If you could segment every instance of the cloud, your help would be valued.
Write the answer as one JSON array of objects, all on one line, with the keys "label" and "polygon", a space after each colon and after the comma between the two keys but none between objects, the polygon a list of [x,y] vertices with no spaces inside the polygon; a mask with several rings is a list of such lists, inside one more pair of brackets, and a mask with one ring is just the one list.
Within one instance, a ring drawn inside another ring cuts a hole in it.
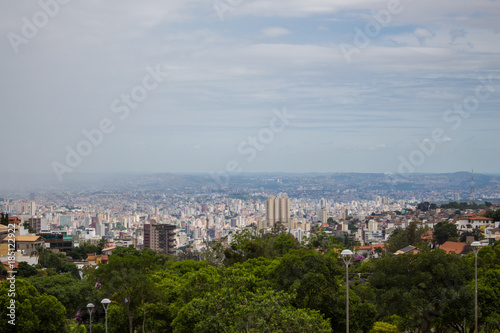
[{"label": "cloud", "polygon": [[454,29],[449,32],[451,36],[451,42],[453,43],[459,38],[465,38],[465,37],[468,33],[465,29],[461,28],[463,29]]},{"label": "cloud", "polygon": [[[479,83],[477,77],[497,73],[500,44],[491,42],[498,39],[500,8],[496,2],[484,0],[401,1],[402,12],[391,17],[391,22],[353,56],[353,63],[348,65],[339,47],[341,43],[355,44],[355,28],[364,29],[378,11],[387,9],[388,0],[301,0],[279,1],[260,0],[224,1],[234,4],[222,23],[210,1],[153,0],[143,4],[110,0],[103,3],[97,1],[71,2],[61,8],[59,14],[53,19],[15,55],[6,38],[0,44],[0,49],[5,61],[0,64],[0,97],[6,110],[0,123],[0,142],[9,142],[4,153],[17,160],[29,155],[36,163],[22,163],[18,166],[25,169],[43,166],[51,172],[50,161],[65,159],[65,145],[74,146],[82,137],[82,129],[92,130],[104,116],[112,118],[118,130],[105,138],[102,147],[110,156],[88,156],[88,171],[101,165],[110,170],[139,170],[145,164],[159,169],[172,167],[164,156],[182,155],[171,171],[184,170],[184,165],[206,167],[196,162],[202,157],[211,165],[224,164],[216,157],[234,153],[237,144],[269,122],[272,108],[292,108],[298,119],[272,143],[277,146],[283,142],[299,148],[293,156],[319,156],[321,142],[340,142],[329,153],[335,157],[344,143],[360,138],[353,146],[390,159],[395,150],[394,142],[420,140],[429,136],[429,126],[446,126],[441,119],[443,111],[472,93]],[[111,101],[130,91],[144,76],[145,66],[161,65],[170,74],[123,123],[110,108]],[[30,18],[40,9],[36,2],[8,2],[0,15],[0,34],[5,36],[10,30],[20,34],[23,16]],[[484,128],[494,123],[490,116],[500,101],[496,92],[480,108],[485,111],[484,119],[477,114],[471,115],[470,129],[484,145],[498,141],[498,134],[485,140]],[[278,158],[267,164],[255,162],[255,168],[276,170],[295,167],[287,166]],[[152,163],[150,151],[144,150],[140,158],[130,158],[129,147],[163,152]],[[17,135],[14,123],[22,123],[26,133],[20,140],[9,140]],[[362,161],[364,157],[352,152],[353,161]],[[309,164],[304,162],[296,168],[308,171]],[[14,166],[4,165],[0,170],[8,170]],[[474,41],[474,49],[467,45],[468,41]]]},{"label": "cloud", "polygon": [[390,147],[386,144],[377,144],[374,146],[370,147],[370,150],[379,150],[384,149]]},{"label": "cloud", "polygon": [[280,27],[269,27],[262,30],[262,34],[266,37],[278,37],[288,35],[291,33],[290,30]]},{"label": "cloud", "polygon": [[434,33],[429,30],[420,28],[417,28],[414,33],[414,34],[418,41],[421,46],[425,45],[425,41],[428,39],[432,38],[436,35]]}]

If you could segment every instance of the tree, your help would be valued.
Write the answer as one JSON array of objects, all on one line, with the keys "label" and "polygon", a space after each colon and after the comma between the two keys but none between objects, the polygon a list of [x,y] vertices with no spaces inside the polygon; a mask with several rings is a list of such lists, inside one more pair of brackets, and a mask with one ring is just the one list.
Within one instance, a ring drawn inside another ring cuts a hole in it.
[{"label": "tree", "polygon": [[17,276],[20,277],[28,278],[28,277],[37,275],[38,271],[37,269],[26,262],[19,262],[17,270]]},{"label": "tree", "polygon": [[195,298],[181,309],[178,316],[173,320],[173,326],[176,332],[204,332],[208,333],[217,332],[287,332],[291,333],[310,332],[332,332],[329,323],[316,311],[295,308],[290,305],[290,296],[270,289],[258,289],[254,293],[248,290],[239,290],[240,286],[232,286],[208,294],[203,298]]},{"label": "tree", "polygon": [[97,252],[98,255],[101,255],[102,253],[103,248],[108,244],[108,240],[105,238],[101,238],[98,243],[97,246],[98,249]]},{"label": "tree", "polygon": [[409,224],[406,229],[397,228],[394,232],[390,237],[388,241],[389,247],[389,251],[394,252],[398,251],[400,249],[410,245],[416,246],[422,242],[421,235],[429,229],[426,227],[422,228],[421,223],[414,221]]},{"label": "tree", "polygon": [[33,256],[37,257],[39,264],[42,264],[42,266],[44,265],[46,261],[46,257],[48,256],[48,251],[45,246],[41,245],[36,245],[34,250],[30,253],[30,257],[34,257]]},{"label": "tree", "polygon": [[456,241],[458,237],[458,233],[457,228],[455,224],[444,221],[440,222],[434,226],[434,230],[433,237],[435,242],[440,245],[444,243],[449,240],[452,241]]},{"label": "tree", "polygon": [[425,212],[426,211],[428,211],[430,207],[430,203],[428,202],[422,202],[417,205],[417,209],[418,209]]},{"label": "tree", "polygon": [[370,333],[393,333],[391,332],[398,333],[397,326],[388,323],[382,322],[376,322],[373,327]]},{"label": "tree", "polygon": [[370,284],[376,289],[376,301],[380,312],[379,319],[387,319],[393,315],[401,316],[402,321],[398,328],[402,330],[418,329],[422,332],[429,332],[431,328],[452,327],[458,331],[462,329],[463,318],[473,319],[473,294],[467,283],[473,278],[473,270],[467,259],[457,255],[447,254],[441,250],[416,254],[408,254],[384,257],[376,261],[373,266],[373,273],[369,280]]},{"label": "tree", "polygon": [[8,215],[7,213],[3,214],[5,213],[0,213],[0,223],[3,225],[8,226]]},{"label": "tree", "polygon": [[484,217],[492,218],[496,221],[500,221],[500,209],[498,209],[494,211],[492,210],[490,210],[483,214]]},{"label": "tree", "polygon": [[47,249],[43,246],[36,246],[35,250],[31,252],[30,256],[37,256],[39,260],[39,266],[49,269],[54,269],[58,273],[71,273],[74,278],[80,279],[79,271],[75,264],[68,262],[66,256],[62,253],[56,253],[52,251]]},{"label": "tree", "polygon": [[284,255],[287,252],[294,249],[298,249],[300,245],[296,238],[286,232],[286,229],[281,222],[276,222],[270,233],[266,233],[260,232],[255,229],[245,229],[240,233],[235,235],[233,240],[231,243],[229,248],[224,249],[225,263],[228,266],[251,259],[260,257],[267,258],[272,258]]},{"label": "tree", "polygon": [[52,295],[58,299],[66,309],[66,318],[74,318],[79,308],[85,308],[86,304],[88,304],[88,296],[94,288],[89,282],[88,280],[84,280],[76,279],[68,273],[64,274],[60,274],[48,276],[38,276],[29,278],[28,281],[42,294]]},{"label": "tree", "polygon": [[[333,251],[329,254],[325,255],[313,250],[299,250],[290,252],[278,260],[269,274],[269,278],[274,288],[293,295],[292,304],[298,308],[317,310],[330,320],[333,331],[340,331],[345,330],[346,324],[345,319],[345,309],[346,289],[342,286],[345,280],[345,272],[339,264],[339,260]],[[375,313],[374,307],[367,304],[354,292],[351,298],[352,309],[351,314],[353,331],[360,330],[369,330],[372,326]]]},{"label": "tree", "polygon": [[73,260],[81,260],[86,259],[88,254],[98,254],[102,253],[102,248],[93,244],[89,242],[84,242],[77,247],[72,248],[71,250],[67,251],[67,255],[71,257],[72,257]]},{"label": "tree", "polygon": [[146,319],[146,314],[145,310],[147,302],[153,302],[158,294],[155,285],[151,279],[151,274],[161,267],[166,261],[166,257],[159,255],[154,251],[150,249],[137,250],[132,247],[127,248],[117,248],[109,259],[108,264],[100,265],[93,273],[91,279],[95,284],[101,284],[101,287],[95,293],[94,297],[97,299],[108,298],[113,299],[113,302],[124,308],[127,313],[129,332],[132,333],[137,325],[134,321],[134,319],[141,308],[143,310],[142,327]]},{"label": "tree", "polygon": [[7,307],[10,306],[11,297],[9,297],[10,284],[9,280],[0,283],[0,313],[2,320],[2,325],[0,325],[0,333],[14,332],[33,333],[59,333],[65,331],[65,311],[64,307],[55,297],[45,294],[41,294],[28,282],[21,278],[17,277],[15,281],[15,295],[13,299],[15,299],[15,326],[8,324],[7,321],[10,320],[7,316],[8,311]]}]

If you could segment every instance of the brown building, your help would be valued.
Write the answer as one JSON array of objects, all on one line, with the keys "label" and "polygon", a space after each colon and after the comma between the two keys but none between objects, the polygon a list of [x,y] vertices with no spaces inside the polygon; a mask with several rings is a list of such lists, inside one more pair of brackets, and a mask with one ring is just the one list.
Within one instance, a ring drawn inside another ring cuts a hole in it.
[{"label": "brown building", "polygon": [[72,249],[73,247],[73,238],[70,236],[66,236],[65,233],[41,233],[38,235],[44,238],[42,239],[44,239],[48,249],[53,250],[58,250],[62,252],[68,251]]},{"label": "brown building", "polygon": [[42,226],[41,218],[29,218],[28,223],[29,226],[34,233],[40,233],[41,231],[41,224]]},{"label": "brown building", "polygon": [[13,224],[18,226],[21,225],[22,221],[19,217],[10,217],[9,215],[8,220],[8,224],[10,224],[8,225]]},{"label": "brown building", "polygon": [[156,221],[152,220],[150,224],[144,224],[144,248],[149,248],[159,253],[170,254],[175,254],[175,232],[176,226],[167,224],[158,224]]}]

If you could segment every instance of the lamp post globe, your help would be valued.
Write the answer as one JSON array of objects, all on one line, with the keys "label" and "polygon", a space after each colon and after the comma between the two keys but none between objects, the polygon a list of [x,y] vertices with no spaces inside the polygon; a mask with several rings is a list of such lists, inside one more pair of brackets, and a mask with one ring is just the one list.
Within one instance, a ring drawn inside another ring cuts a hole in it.
[{"label": "lamp post globe", "polygon": [[107,298],[103,299],[101,302],[102,306],[103,305],[105,312],[105,331],[106,333],[108,332],[107,317],[107,310],[111,301]]},{"label": "lamp post globe", "polygon": [[92,332],[92,313],[95,307],[93,303],[88,303],[86,307],[87,307],[90,318],[89,321],[89,329],[90,333]]},{"label": "lamp post globe", "polygon": [[341,254],[342,258],[346,266],[346,332],[349,333],[349,265],[354,254],[351,250],[347,249],[346,249],[341,252]]},{"label": "lamp post globe", "polygon": [[477,258],[478,252],[481,246],[481,242],[475,241],[470,244],[475,255],[475,333],[478,333],[478,295],[477,276]]}]

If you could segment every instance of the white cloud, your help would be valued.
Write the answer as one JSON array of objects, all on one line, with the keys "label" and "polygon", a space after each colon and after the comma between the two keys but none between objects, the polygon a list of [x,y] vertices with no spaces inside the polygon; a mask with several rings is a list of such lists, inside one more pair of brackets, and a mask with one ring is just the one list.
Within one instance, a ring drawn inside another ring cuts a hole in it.
[{"label": "white cloud", "polygon": [[[374,12],[387,8],[387,0],[293,0],[287,1],[243,0],[220,22],[210,0],[180,1],[149,1],[145,3],[111,0],[103,3],[98,1],[72,2],[60,8],[60,13],[15,55],[5,37],[0,44],[4,62],[0,63],[0,97],[6,110],[0,123],[0,142],[8,142],[6,154],[15,158],[22,152],[50,169],[50,160],[64,158],[64,147],[82,139],[81,129],[93,129],[101,118],[117,116],[110,111],[110,103],[139,83],[147,66],[163,65],[171,75],[122,123],[115,117],[117,130],[105,138],[101,148],[112,152],[115,159],[94,160],[90,165],[106,164],[108,169],[125,166],[136,167],[125,151],[134,144],[160,142],[157,150],[204,152],[210,165],[222,164],[210,155],[221,156],[226,152],[219,146],[232,147],[268,122],[272,108],[288,107],[298,114],[298,120],[282,135],[294,138],[294,147],[306,147],[296,151],[293,156],[320,155],[319,142],[339,142],[331,151],[331,156],[338,156],[340,147],[359,136],[360,140],[353,145],[365,151],[370,147],[390,159],[399,139],[411,142],[430,136],[428,126],[444,126],[441,113],[473,92],[479,75],[486,76],[499,68],[500,43],[496,43],[500,29],[500,9],[496,2],[483,0],[401,1],[403,12],[392,16],[391,23],[354,55],[352,64],[348,64],[338,46],[341,42],[353,43],[355,27],[363,28]],[[38,8],[36,2],[6,2],[0,16],[0,34],[20,30],[23,16],[30,17]],[[481,140],[483,134],[478,128],[495,123],[474,115],[468,129]],[[16,136],[16,128],[7,124],[22,123],[27,134],[15,142],[8,139]],[[498,104],[498,95],[494,94],[480,108],[486,112]],[[182,163],[196,165],[196,156],[179,159],[177,170],[182,170]],[[148,130],[153,126],[160,128],[152,139]],[[286,36],[286,44],[272,38]],[[190,138],[182,149],[180,138]],[[278,171],[282,166],[277,162],[270,167]],[[22,168],[30,168],[33,164],[22,164]],[[494,137],[483,142],[497,142]],[[353,153],[353,160],[363,160]],[[132,142],[121,148],[121,142]],[[308,169],[308,164],[296,168]],[[1,172],[10,166],[0,166]]]},{"label": "white cloud", "polygon": [[435,35],[434,33],[427,29],[417,28],[414,33],[414,34],[420,45],[425,45],[426,40],[429,39],[433,38]]},{"label": "white cloud", "polygon": [[286,35],[288,35],[291,33],[290,30],[280,27],[269,27],[262,30],[262,34],[266,37],[278,37]]}]

